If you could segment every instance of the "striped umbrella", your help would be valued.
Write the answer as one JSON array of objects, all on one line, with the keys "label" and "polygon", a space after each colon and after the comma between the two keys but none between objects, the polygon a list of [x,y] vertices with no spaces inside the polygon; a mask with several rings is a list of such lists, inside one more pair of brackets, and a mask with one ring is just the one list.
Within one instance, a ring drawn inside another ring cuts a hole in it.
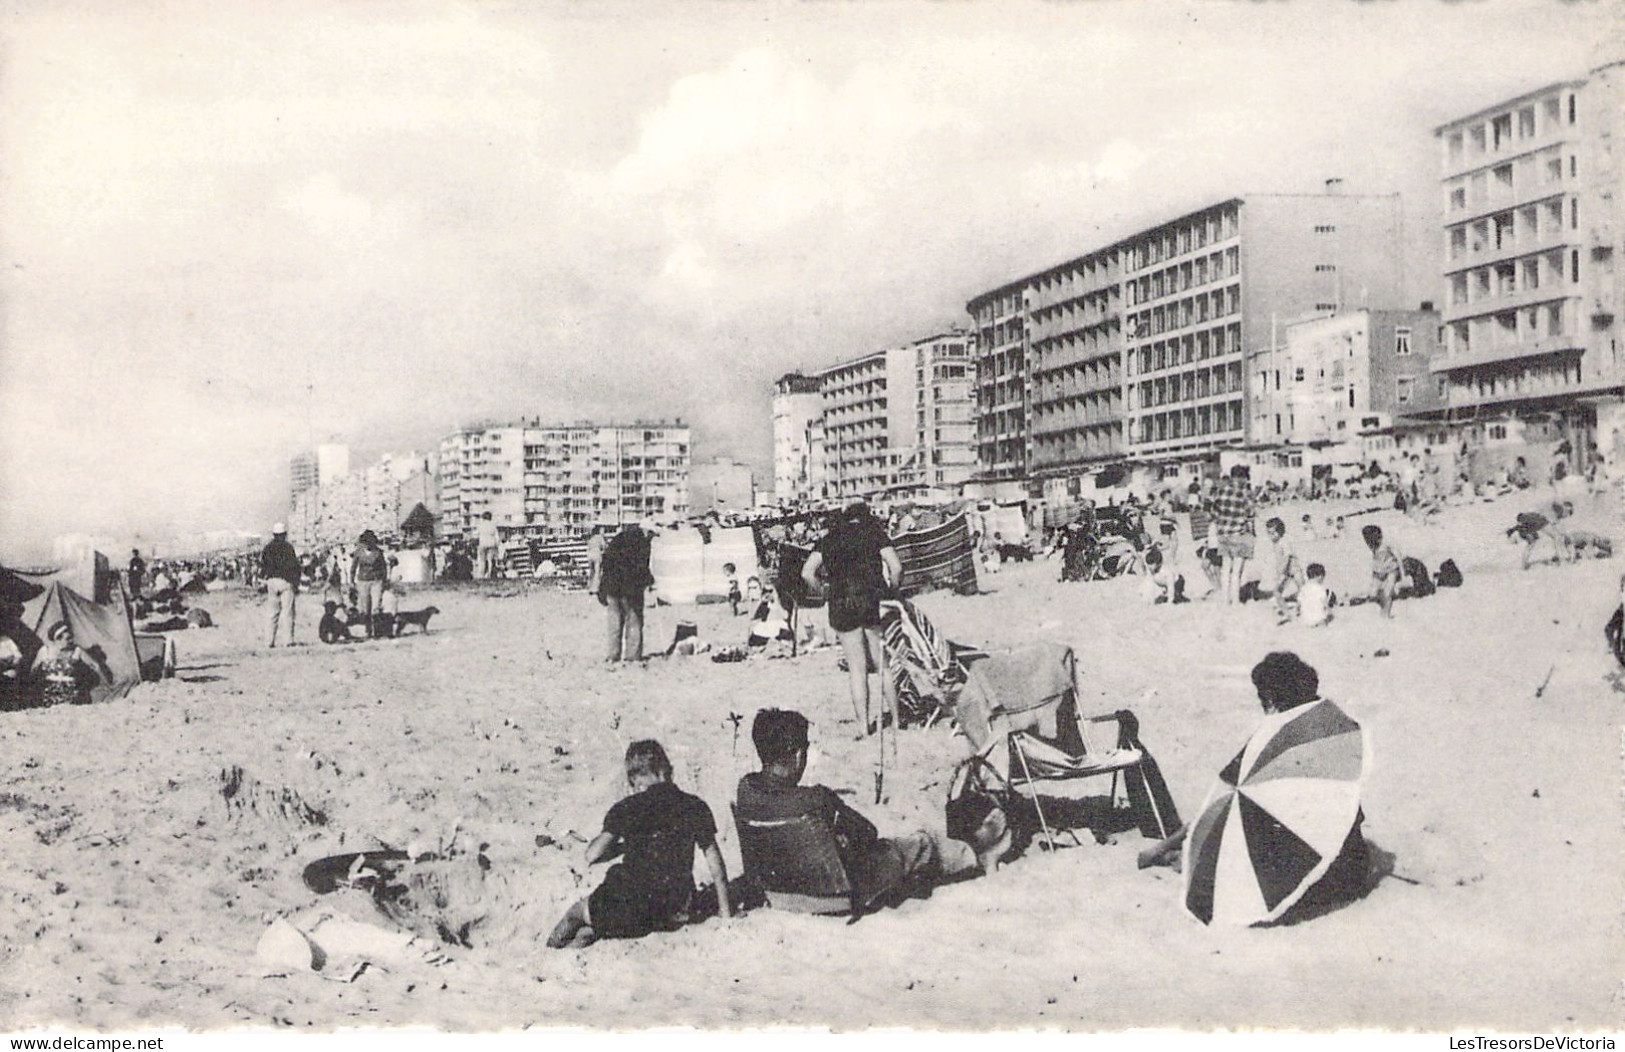
[{"label": "striped umbrella", "polygon": [[1267,717],[1264,724],[1221,773],[1184,845],[1184,907],[1201,922],[1246,925],[1276,919],[1294,904],[1332,865],[1359,813],[1361,785],[1370,763],[1362,727],[1330,701],[1321,700]]}]

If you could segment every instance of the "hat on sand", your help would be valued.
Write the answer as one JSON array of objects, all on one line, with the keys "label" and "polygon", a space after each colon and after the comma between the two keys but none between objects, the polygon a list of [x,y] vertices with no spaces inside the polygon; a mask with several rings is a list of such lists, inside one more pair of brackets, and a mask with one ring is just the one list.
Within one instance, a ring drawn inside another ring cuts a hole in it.
[{"label": "hat on sand", "polygon": [[770,708],[757,711],[752,727],[752,739],[761,760],[765,763],[787,758],[808,745],[808,733],[809,721],[800,712]]},{"label": "hat on sand", "polygon": [[273,525],[272,530],[273,536],[281,536],[287,533],[286,523],[278,522]]}]

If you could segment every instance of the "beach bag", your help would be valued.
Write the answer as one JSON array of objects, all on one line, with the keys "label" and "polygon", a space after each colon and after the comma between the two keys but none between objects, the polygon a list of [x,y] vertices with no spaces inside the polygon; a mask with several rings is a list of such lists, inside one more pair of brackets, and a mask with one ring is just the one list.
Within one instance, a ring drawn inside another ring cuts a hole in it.
[{"label": "beach bag", "polygon": [[972,757],[959,765],[950,781],[949,793],[945,808],[945,827],[948,836],[970,847],[980,861],[984,855],[995,847],[1010,827],[1009,818],[999,800],[984,787],[980,768],[987,762],[978,757]]},{"label": "beach bag", "polygon": [[1434,594],[1436,589],[1428,570],[1421,561],[1412,557],[1405,557],[1402,562],[1403,573],[1411,579],[1410,596],[1415,597],[1424,597]]},{"label": "beach bag", "polygon": [[1453,588],[1460,587],[1463,582],[1462,574],[1453,559],[1446,559],[1442,563],[1435,579],[1435,585],[1440,588]]},{"label": "beach bag", "polygon": [[1533,512],[1525,512],[1517,514],[1516,525],[1511,532],[1515,533],[1527,543],[1532,543],[1541,531],[1549,525],[1549,520],[1541,514]]}]

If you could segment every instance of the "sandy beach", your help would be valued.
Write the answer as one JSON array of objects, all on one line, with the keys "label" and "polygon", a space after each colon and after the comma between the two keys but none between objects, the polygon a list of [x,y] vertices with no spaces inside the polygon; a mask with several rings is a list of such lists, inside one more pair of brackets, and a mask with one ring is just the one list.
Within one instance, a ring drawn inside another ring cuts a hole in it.
[{"label": "sandy beach", "polygon": [[[905,1025],[959,1029],[1189,1027],[1575,1030],[1622,1025],[1621,673],[1604,648],[1601,628],[1618,597],[1620,560],[1518,569],[1521,550],[1501,533],[1528,500],[1450,508],[1438,523],[1417,525],[1389,510],[1353,519],[1341,540],[1299,541],[1344,595],[1365,590],[1367,557],[1356,526],[1375,520],[1431,567],[1452,556],[1466,575],[1462,588],[1398,605],[1390,623],[1371,604],[1341,611],[1330,627],[1278,626],[1268,604],[1147,606],[1132,579],[1061,585],[1058,561],[1016,565],[983,579],[983,596],[924,595],[919,604],[951,638],[994,648],[1048,639],[1076,648],[1086,713],[1131,708],[1186,820],[1260,716],[1247,671],[1269,650],[1293,649],[1320,671],[1322,691],[1368,727],[1376,758],[1363,803],[1381,877],[1363,899],[1295,926],[1207,929],[1181,911],[1177,873],[1136,870],[1137,831],[1020,857],[992,878],[959,881],[856,923],[763,910],[636,940],[551,952],[542,941],[561,911],[595,882],[580,853],[621,789],[620,758],[629,740],[656,736],[672,754],[678,783],[712,806],[731,875],[740,868],[728,807],[737,776],[755,767],[747,721],[762,706],[796,707],[811,717],[818,758],[807,779],[840,788],[886,832],[941,827],[948,774],[965,747],[947,724],[902,733],[882,806],[871,804],[875,742],[857,741],[835,649],[721,665],[700,654],[608,670],[600,663],[602,612],[592,597],[512,584],[414,591],[405,607],[439,606],[429,633],[351,646],[316,645],[314,603],[300,606],[300,648],[265,651],[259,599],[245,592],[203,598],[220,627],[179,633],[180,675],[105,705],[10,713],[0,726],[0,1028],[433,1026],[460,1031],[555,1026]],[[271,920],[326,910],[366,914],[359,892],[317,897],[299,879],[304,864],[333,853],[444,840],[456,824],[459,847],[487,844],[490,872],[459,885],[448,909],[465,921],[472,947],[442,946],[446,960],[377,962],[347,982],[308,972],[265,978],[254,948]],[[682,618],[717,645],[742,642],[747,623],[720,606],[650,608],[647,645],[661,650]],[[1577,523],[1607,532],[1613,504],[1583,502]]]}]

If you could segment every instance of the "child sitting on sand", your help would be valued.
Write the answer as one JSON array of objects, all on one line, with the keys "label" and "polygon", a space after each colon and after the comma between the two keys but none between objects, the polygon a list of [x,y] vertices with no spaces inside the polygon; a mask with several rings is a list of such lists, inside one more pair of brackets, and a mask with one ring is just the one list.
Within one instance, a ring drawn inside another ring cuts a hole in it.
[{"label": "child sitting on sand", "polygon": [[1307,567],[1305,583],[1297,594],[1298,615],[1300,622],[1309,627],[1323,626],[1331,620],[1336,598],[1325,583],[1326,571],[1321,563],[1312,563]]},{"label": "child sitting on sand", "polygon": [[721,916],[732,916],[725,864],[715,839],[716,829],[711,810],[702,800],[677,788],[672,780],[672,766],[662,746],[653,739],[632,742],[625,755],[626,778],[633,792],[611,807],[605,818],[603,831],[588,844],[585,858],[590,865],[622,853],[623,861],[611,867],[599,887],[569,908],[547,939],[549,948],[583,947],[602,937],[636,938],[658,930],[671,930],[686,921],[694,891],[692,876],[694,848],[702,851],[716,887]]},{"label": "child sitting on sand", "polygon": [[1141,588],[1142,597],[1154,604],[1187,602],[1185,595],[1185,578],[1176,573],[1169,562],[1165,561],[1162,551],[1153,546],[1145,555],[1146,576]]},{"label": "child sitting on sand", "polygon": [[1392,604],[1402,576],[1402,560],[1390,545],[1384,544],[1382,529],[1375,525],[1367,525],[1362,530],[1362,538],[1372,554],[1372,572],[1373,588],[1372,597],[1379,605],[1385,618],[1392,619]]}]

